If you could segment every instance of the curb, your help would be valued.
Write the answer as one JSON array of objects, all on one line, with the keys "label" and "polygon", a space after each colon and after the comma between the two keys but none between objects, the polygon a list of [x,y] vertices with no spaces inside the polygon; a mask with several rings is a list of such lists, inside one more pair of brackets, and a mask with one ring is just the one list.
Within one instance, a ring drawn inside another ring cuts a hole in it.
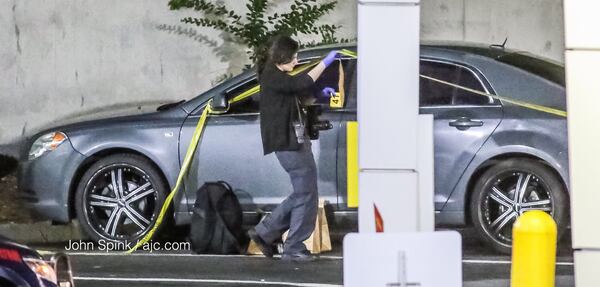
[{"label": "curb", "polygon": [[17,242],[23,244],[38,244],[59,243],[71,240],[85,240],[85,238],[82,234],[77,223],[75,221],[65,225],[54,225],[49,221],[44,221],[42,222],[38,222],[25,224],[21,223],[14,223],[0,224],[0,235],[4,236]]}]

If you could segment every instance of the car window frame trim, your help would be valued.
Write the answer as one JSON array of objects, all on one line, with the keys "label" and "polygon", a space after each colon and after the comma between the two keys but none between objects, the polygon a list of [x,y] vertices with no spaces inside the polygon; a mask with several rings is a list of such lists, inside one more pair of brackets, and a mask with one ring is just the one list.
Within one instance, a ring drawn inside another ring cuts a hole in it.
[{"label": "car window frame trim", "polygon": [[[486,93],[493,95],[486,83],[493,89],[493,88],[483,73],[478,69],[465,64],[449,60],[426,56],[421,56],[419,62],[424,61],[445,64],[452,65],[463,68],[470,72],[477,80],[481,85]],[[487,96],[492,101],[487,105],[441,105],[419,106],[419,109],[463,108],[477,108],[481,107],[490,108],[501,108],[502,104],[501,101],[496,101],[493,97]],[[252,73],[248,78],[237,84],[233,85],[222,91],[226,94],[256,79],[257,77],[256,73]],[[253,111],[253,113],[229,114],[221,114],[209,115],[213,117],[252,116],[256,116],[261,114]],[[345,113],[350,112],[357,112],[357,109],[347,109],[331,109],[323,112]],[[192,116],[196,116],[202,111],[202,107],[205,106],[206,102],[204,102],[189,115]],[[306,64],[315,59],[320,58],[313,55],[313,57],[304,58],[299,64],[300,65]],[[356,60],[355,58],[349,57],[342,57],[341,60]],[[211,99],[215,97],[213,96],[208,98]]]},{"label": "car window frame trim", "polygon": [[[493,95],[488,88],[486,84],[487,82],[489,85],[489,81],[483,81],[480,76],[480,74],[483,75],[479,70],[475,70],[471,67],[462,63],[452,61],[444,60],[438,58],[426,57],[421,57],[420,61],[425,61],[444,64],[452,65],[463,68],[470,72],[478,81],[484,89],[485,93]],[[465,107],[491,107],[500,106],[501,108],[501,103],[490,96],[487,96],[490,101],[488,105],[439,105],[421,106],[418,108],[427,108],[431,107],[442,108],[447,108],[458,107],[456,108]]]},{"label": "car window frame trim", "polygon": [[[234,85],[223,91],[226,95],[230,93],[236,89],[241,87],[257,78],[256,73],[254,74],[238,84]],[[213,117],[222,117],[229,116],[227,117],[238,116],[255,116],[261,114],[258,112],[252,112],[250,113],[228,114],[228,113],[216,115],[210,115]],[[319,57],[308,57],[310,58],[305,58],[297,65],[302,65],[306,64],[315,59],[321,58]],[[342,112],[345,110],[339,109],[332,109],[328,110],[324,110],[323,112]],[[352,57],[345,56],[338,59],[342,60],[357,60]]]}]

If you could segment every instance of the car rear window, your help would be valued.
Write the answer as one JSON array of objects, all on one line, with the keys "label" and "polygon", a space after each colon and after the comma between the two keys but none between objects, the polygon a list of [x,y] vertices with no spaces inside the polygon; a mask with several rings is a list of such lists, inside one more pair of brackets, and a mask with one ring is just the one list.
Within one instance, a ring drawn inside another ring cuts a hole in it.
[{"label": "car rear window", "polygon": [[529,55],[520,53],[512,53],[500,57],[496,60],[511,65],[526,71],[537,75],[545,79],[560,85],[565,86],[565,71],[563,66]]},{"label": "car rear window", "polygon": [[[445,84],[426,78],[420,77],[420,93],[419,95],[421,107],[434,106],[469,105],[488,105],[494,103],[490,98],[467,90],[461,89],[451,85]],[[479,79],[470,71],[467,68],[454,64],[428,60],[421,60],[420,65],[420,74],[432,78],[485,93],[486,91]]]},{"label": "car rear window", "polygon": [[539,76],[550,81],[563,86],[565,85],[565,74],[563,66],[526,53],[518,52],[508,49],[473,46],[445,45],[434,45],[430,47],[435,47],[466,52],[494,59],[521,69]]}]

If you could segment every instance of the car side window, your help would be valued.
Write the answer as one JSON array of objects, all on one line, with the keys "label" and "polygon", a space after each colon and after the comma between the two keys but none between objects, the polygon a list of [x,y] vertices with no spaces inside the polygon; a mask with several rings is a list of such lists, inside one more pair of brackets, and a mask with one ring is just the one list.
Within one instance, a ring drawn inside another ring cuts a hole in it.
[{"label": "car side window", "polygon": [[[240,114],[255,113],[259,113],[260,91],[251,96],[245,98],[235,103],[231,104],[227,113],[228,114]],[[257,79],[253,78],[227,92],[227,98],[232,99],[257,85],[258,83]]]},{"label": "car side window", "polygon": [[[326,87],[330,87],[339,92],[339,63],[335,62],[327,68],[315,83],[315,89],[311,91],[305,96],[310,97],[315,96],[316,100],[315,104],[321,104],[325,110],[330,109],[329,104],[329,98],[320,96],[321,90]],[[351,107],[356,108],[356,60],[352,59],[342,60],[342,66],[344,70],[344,87],[346,95],[345,108]],[[260,92],[251,96],[230,105],[227,114],[234,114],[259,113]],[[258,81],[254,78],[226,92],[228,99],[232,99],[257,85]]]},{"label": "car side window", "polygon": [[[494,103],[490,98],[470,91],[422,77],[420,77],[420,106],[441,106],[464,105],[486,105]],[[466,68],[458,65],[433,61],[422,60],[420,66],[420,74],[429,77],[454,84],[463,87],[482,92],[486,91],[479,79],[472,72]]]},{"label": "car side window", "polygon": [[[334,88],[336,92],[339,92],[339,63],[336,61],[327,68],[315,83],[315,96],[317,100],[316,103],[323,106],[324,110],[333,109],[329,105],[330,101],[330,97],[322,97],[320,94],[324,87],[329,87]],[[342,108],[347,109],[356,109],[356,77],[355,73],[356,69],[356,59],[342,59],[342,65],[344,73],[344,80],[343,82],[345,94],[345,102]]]}]

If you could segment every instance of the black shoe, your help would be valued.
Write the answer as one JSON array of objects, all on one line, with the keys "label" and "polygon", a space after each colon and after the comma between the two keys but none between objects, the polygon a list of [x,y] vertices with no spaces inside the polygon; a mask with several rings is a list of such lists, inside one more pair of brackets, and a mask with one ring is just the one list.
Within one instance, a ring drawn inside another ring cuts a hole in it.
[{"label": "black shoe", "polygon": [[304,251],[293,253],[283,253],[282,257],[281,258],[282,261],[291,262],[310,262],[315,260],[316,258],[307,250],[308,251]]},{"label": "black shoe", "polygon": [[251,228],[248,232],[248,236],[249,236],[251,240],[255,242],[261,251],[265,256],[269,258],[273,257],[273,247],[269,244],[268,244],[259,236],[254,228]]}]

